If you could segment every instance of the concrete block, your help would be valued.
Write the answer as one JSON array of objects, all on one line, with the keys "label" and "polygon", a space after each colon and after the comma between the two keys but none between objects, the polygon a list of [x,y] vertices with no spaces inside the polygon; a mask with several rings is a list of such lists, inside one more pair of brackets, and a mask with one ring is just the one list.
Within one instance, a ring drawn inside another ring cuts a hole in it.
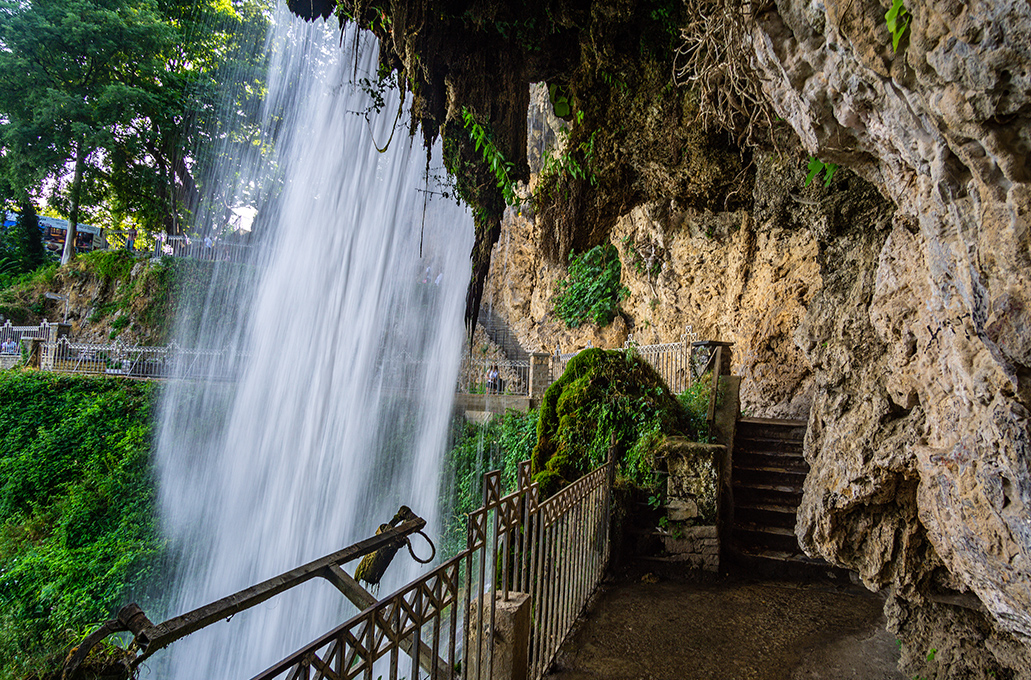
[{"label": "concrete block", "polygon": [[[481,598],[471,602],[469,619],[471,639],[467,648],[466,657],[469,668],[469,677],[480,677],[491,680],[526,680],[528,676],[528,662],[531,606],[529,594],[510,592],[508,600],[503,599],[500,593],[495,594],[494,626],[491,631],[489,599],[483,609],[483,626],[480,626]],[[481,635],[482,643],[477,646],[476,635]],[[479,655],[475,652],[478,646],[480,651]],[[481,666],[484,670],[481,676]]]}]

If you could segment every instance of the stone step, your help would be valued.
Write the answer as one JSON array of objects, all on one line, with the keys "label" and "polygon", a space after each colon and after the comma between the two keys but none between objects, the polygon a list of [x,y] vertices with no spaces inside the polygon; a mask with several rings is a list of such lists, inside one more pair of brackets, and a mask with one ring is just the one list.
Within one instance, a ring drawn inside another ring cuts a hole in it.
[{"label": "stone step", "polygon": [[791,579],[830,581],[841,584],[849,584],[855,580],[849,570],[833,566],[821,559],[807,556],[799,550],[794,551],[762,549],[758,548],[747,549],[732,545],[725,552],[726,558],[726,567],[747,570],[749,575],[761,574],[767,576]]},{"label": "stone step", "polygon": [[745,484],[738,480],[734,480],[733,487],[735,505],[743,503],[777,505],[796,507],[800,504],[802,497],[802,490],[795,486],[788,486],[771,483],[753,483]]},{"label": "stone step", "polygon": [[804,442],[800,440],[788,439],[766,438],[742,436],[739,432],[735,437],[735,450],[754,452],[778,452],[800,456],[802,455]]},{"label": "stone step", "polygon": [[783,467],[756,467],[734,464],[732,472],[732,480],[746,486],[773,485],[787,487],[801,491],[808,471],[787,469]]},{"label": "stone step", "polygon": [[807,421],[796,420],[746,418],[737,420],[737,437],[804,441]]},{"label": "stone step", "polygon": [[793,528],[770,526],[741,521],[735,521],[734,527],[731,539],[733,543],[743,548],[795,552],[801,552]]},{"label": "stone step", "polygon": [[796,507],[791,505],[748,503],[737,503],[734,509],[734,516],[735,522],[744,522],[756,525],[781,527],[793,530],[796,522]]},{"label": "stone step", "polygon": [[750,451],[739,449],[735,444],[734,455],[734,466],[749,468],[763,467],[768,468],[779,468],[792,471],[808,472],[809,466],[800,454],[787,454],[780,452],[760,452]]}]

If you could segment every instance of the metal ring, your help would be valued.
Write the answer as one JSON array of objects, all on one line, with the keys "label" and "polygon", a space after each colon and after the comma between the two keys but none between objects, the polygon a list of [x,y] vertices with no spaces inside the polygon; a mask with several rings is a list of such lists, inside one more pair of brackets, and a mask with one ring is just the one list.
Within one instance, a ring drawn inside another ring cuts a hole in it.
[{"label": "metal ring", "polygon": [[422,536],[428,543],[431,549],[431,555],[425,560],[421,559],[415,554],[409,537],[405,537],[405,543],[412,558],[417,562],[421,564],[427,564],[433,561],[435,557],[436,551],[435,545],[423,531],[421,530],[414,533]]}]

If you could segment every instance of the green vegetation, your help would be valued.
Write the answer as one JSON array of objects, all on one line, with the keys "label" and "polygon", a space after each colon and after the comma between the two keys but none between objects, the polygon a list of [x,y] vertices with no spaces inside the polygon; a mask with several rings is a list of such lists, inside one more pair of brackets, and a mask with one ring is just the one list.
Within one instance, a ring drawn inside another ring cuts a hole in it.
[{"label": "green vegetation", "polygon": [[[113,332],[112,339],[127,329],[134,330],[134,341],[156,345],[166,343],[179,314],[200,312],[201,305],[196,303],[199,297],[205,295],[216,266],[212,262],[166,257],[153,261],[142,261],[123,250],[91,252],[80,256],[68,266],[48,265],[33,272],[0,280],[0,313],[17,324],[35,324],[40,317],[57,318],[60,304],[47,301],[43,296],[46,291],[58,291],[74,284],[84,283],[95,291],[94,307],[87,320],[94,325],[107,324]],[[231,310],[226,309],[226,317],[231,316]],[[244,265],[221,265],[236,267]]]},{"label": "green vegetation", "polygon": [[839,166],[833,163],[824,163],[815,157],[811,157],[808,164],[808,173],[805,182],[805,186],[809,186],[813,179],[822,172],[825,176],[824,184],[825,188],[829,186],[835,173]]},{"label": "green vegetation", "polygon": [[[215,187],[211,170],[226,159],[226,150],[234,147],[240,163],[268,151],[258,124],[264,86],[260,76],[268,51],[261,48],[268,23],[267,8],[257,0],[39,0],[31,2],[0,0],[0,135],[0,205],[42,200],[71,222],[70,236],[80,220],[113,226],[124,224],[177,233],[189,224],[204,194],[225,213],[236,188],[232,167],[225,174],[234,187]],[[71,259],[75,249],[67,248],[66,259]]]},{"label": "green vegetation", "polygon": [[569,119],[572,113],[572,107],[568,92],[560,85],[556,83],[549,84],[549,100],[552,105],[554,114],[559,118],[565,119]]},{"label": "green vegetation", "polygon": [[151,417],[158,396],[155,383],[98,378],[80,378],[25,371],[1,371],[0,376],[0,680],[42,675],[58,668],[68,647],[130,600],[146,598],[163,550],[155,521],[155,493],[150,453],[152,432]]},{"label": "green vegetation", "polygon": [[466,422],[462,417],[452,423],[451,446],[445,457],[443,476],[446,486],[441,495],[445,509],[445,525],[443,533],[443,555],[454,555],[466,545],[467,515],[483,505],[483,474],[496,469],[501,469],[503,488],[510,492],[516,488],[518,463],[529,458],[537,439],[538,410],[531,410],[526,413],[511,411],[502,416],[496,416],[484,424]]},{"label": "green vegetation", "polygon": [[892,5],[885,15],[885,21],[888,29],[892,36],[892,45],[893,51],[897,52],[899,43],[903,35],[909,26],[912,17],[908,10],[904,7],[903,0],[893,0]]},{"label": "green vegetation", "polygon": [[478,123],[474,114],[464,107],[462,111],[464,125],[475,146],[475,150],[481,153],[484,164],[494,175],[497,187],[501,192],[506,204],[515,205],[519,202],[514,189],[515,183],[511,176],[514,169],[513,164],[507,160],[497,146],[489,130]]},{"label": "green vegetation", "polygon": [[540,410],[537,441],[532,458],[533,472],[545,496],[549,496],[606,460],[611,438],[615,436],[621,474],[629,482],[644,487],[653,485],[653,452],[666,435],[678,435],[698,439],[697,425],[661,378],[648,363],[631,351],[588,349],[578,354],[569,362],[564,373],[546,392]]},{"label": "green vegetation", "polygon": [[[596,131],[585,141],[574,145],[569,142],[569,128],[564,128],[558,132],[567,149],[562,153],[556,155],[551,148],[544,157],[540,177],[534,197],[535,202],[541,202],[560,185],[559,179],[569,178],[587,183],[592,186],[597,186],[597,177],[592,168],[594,157],[594,147]],[[576,116],[578,122],[582,121],[582,112]],[[568,191],[568,186],[563,189]]]},{"label": "green vegetation", "polygon": [[575,328],[586,322],[592,322],[600,326],[608,325],[615,317],[619,304],[629,293],[628,289],[620,284],[621,266],[617,250],[610,243],[597,246],[578,256],[570,255],[570,262],[566,278],[559,282],[554,304],[555,313],[570,328]]}]

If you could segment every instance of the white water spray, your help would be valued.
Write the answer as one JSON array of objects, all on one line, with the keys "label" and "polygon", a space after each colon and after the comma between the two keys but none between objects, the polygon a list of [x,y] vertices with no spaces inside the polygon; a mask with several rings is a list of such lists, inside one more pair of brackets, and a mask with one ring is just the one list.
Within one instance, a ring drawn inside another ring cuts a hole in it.
[{"label": "white water spray", "polygon": [[[225,297],[228,289],[248,311],[239,329],[227,328],[214,318],[206,324],[221,336],[199,338],[204,345],[235,343],[243,356],[235,382],[171,385],[166,396],[159,446],[161,502],[165,527],[179,553],[179,581],[169,614],[184,612],[369,536],[404,503],[435,526],[440,465],[463,343],[462,314],[473,234],[468,212],[449,201],[425,201],[425,154],[401,129],[383,155],[373,147],[388,140],[399,104],[396,92],[387,94],[386,108],[369,122],[360,113],[371,105],[367,95],[351,85],[355,59],[332,25],[302,23],[281,11],[275,21],[273,72],[269,79],[269,121],[293,127],[279,139],[274,166],[282,175],[282,188],[253,287],[225,282],[209,298]],[[150,665],[158,677],[185,680],[247,678],[339,623],[352,611],[336,590],[318,580],[178,642]],[[388,573],[385,593],[412,576],[411,560],[401,553]],[[359,75],[376,71],[374,49],[367,43],[357,68]]]}]

